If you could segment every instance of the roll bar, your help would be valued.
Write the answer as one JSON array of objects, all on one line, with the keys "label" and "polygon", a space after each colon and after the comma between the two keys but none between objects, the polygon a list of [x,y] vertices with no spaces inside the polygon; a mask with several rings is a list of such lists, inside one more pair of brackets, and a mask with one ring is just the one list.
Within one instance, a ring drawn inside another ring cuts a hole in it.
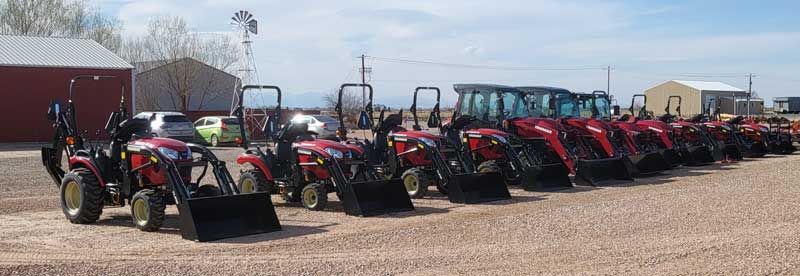
[{"label": "roll bar", "polygon": [[367,88],[369,91],[369,97],[367,102],[364,107],[364,111],[368,113],[370,123],[374,123],[372,102],[373,100],[373,88],[370,84],[350,83],[346,83],[341,85],[339,90],[338,95],[337,103],[335,107],[335,111],[339,119],[340,127],[339,131],[342,138],[346,137],[347,133],[345,126],[343,112],[342,100],[344,91],[347,87],[358,87]]},{"label": "roll bar", "polygon": [[412,105],[409,110],[412,114],[413,120],[414,120],[414,124],[413,128],[416,130],[421,130],[421,127],[419,125],[417,111],[417,105],[418,93],[423,90],[430,90],[436,92],[436,103],[433,109],[433,111],[439,119],[438,122],[438,128],[441,129],[442,125],[441,126],[440,105],[440,100],[441,92],[438,87],[416,87],[413,96],[413,101]]},{"label": "roll bar", "polygon": [[632,117],[635,117],[636,115],[634,111],[634,106],[636,98],[641,97],[645,100],[644,101],[643,105],[640,110],[639,117],[640,118],[644,119],[646,116],[646,112],[647,96],[644,94],[634,94],[631,101],[630,111]]},{"label": "roll bar", "polygon": [[673,98],[677,98],[678,100],[678,104],[676,108],[677,115],[680,117],[682,117],[681,110],[682,98],[681,96],[673,95],[671,96],[669,96],[667,102],[665,109],[666,114],[670,114],[670,109],[671,101]]},{"label": "roll bar", "polygon": [[271,85],[244,85],[240,90],[238,97],[238,102],[233,114],[238,119],[240,126],[240,133],[242,141],[241,145],[244,149],[248,149],[248,143],[246,135],[246,129],[244,119],[244,95],[247,90],[261,89],[270,90],[274,90],[277,95],[277,104],[275,108],[275,117],[278,123],[280,122],[280,114],[282,99],[282,92],[280,87]]}]

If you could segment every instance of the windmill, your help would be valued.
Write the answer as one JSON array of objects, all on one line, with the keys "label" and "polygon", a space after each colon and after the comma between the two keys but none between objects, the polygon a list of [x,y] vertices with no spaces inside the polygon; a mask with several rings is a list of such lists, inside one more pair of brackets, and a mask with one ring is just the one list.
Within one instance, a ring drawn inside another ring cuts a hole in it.
[{"label": "windmill", "polygon": [[[243,56],[240,60],[240,67],[238,71],[239,87],[249,84],[260,84],[253,55],[251,35],[258,35],[258,22],[250,12],[241,10],[235,13],[230,24],[234,26],[240,33],[243,52]],[[245,97],[258,103],[259,106],[246,108],[244,115],[245,125],[251,134],[263,128],[267,117],[267,106],[263,104],[263,94],[259,92],[246,94]],[[231,110],[231,115],[238,104],[239,94],[238,86],[233,95]]]}]

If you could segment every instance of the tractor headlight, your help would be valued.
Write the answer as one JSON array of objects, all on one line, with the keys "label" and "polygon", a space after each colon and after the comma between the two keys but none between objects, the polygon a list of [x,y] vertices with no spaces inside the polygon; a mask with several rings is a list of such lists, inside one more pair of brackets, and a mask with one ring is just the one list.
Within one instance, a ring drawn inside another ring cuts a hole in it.
[{"label": "tractor headlight", "polygon": [[500,135],[492,134],[494,135],[491,135],[494,139],[503,144],[507,144],[508,143],[506,137],[504,137]]},{"label": "tractor headlight", "polygon": [[180,159],[180,153],[177,151],[169,148],[163,147],[158,147],[158,151],[162,154],[169,158],[169,159],[176,160]]},{"label": "tractor headlight", "polygon": [[333,157],[333,158],[338,159],[342,159],[344,156],[343,152],[340,151],[332,148],[327,148],[323,150]]},{"label": "tractor headlight", "polygon": [[422,138],[417,138],[425,144],[430,147],[436,147],[436,144],[434,140],[428,138],[420,137]]}]

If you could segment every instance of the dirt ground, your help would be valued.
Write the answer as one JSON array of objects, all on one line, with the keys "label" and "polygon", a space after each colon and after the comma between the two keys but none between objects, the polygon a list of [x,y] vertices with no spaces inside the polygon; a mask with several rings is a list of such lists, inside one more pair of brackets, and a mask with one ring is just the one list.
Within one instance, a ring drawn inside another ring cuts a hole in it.
[{"label": "dirt ground", "polygon": [[[182,240],[177,227],[176,209],[171,207],[165,229],[155,233],[140,232],[133,227],[128,208],[107,208],[97,223],[86,225],[69,224],[57,204],[57,189],[43,169],[37,149],[0,150],[0,275],[102,275],[113,274],[172,275],[515,275],[543,274],[590,275],[708,275],[800,275],[800,155],[774,156],[725,165],[678,169],[629,184],[599,188],[582,187],[560,192],[532,193],[512,188],[513,200],[469,206],[450,203],[442,196],[413,201],[417,211],[370,218],[344,216],[338,202],[331,203],[327,211],[312,212],[272,197],[284,229],[279,232],[201,243]],[[235,179],[239,169],[232,160],[241,149],[226,148],[214,151],[228,162]]]}]

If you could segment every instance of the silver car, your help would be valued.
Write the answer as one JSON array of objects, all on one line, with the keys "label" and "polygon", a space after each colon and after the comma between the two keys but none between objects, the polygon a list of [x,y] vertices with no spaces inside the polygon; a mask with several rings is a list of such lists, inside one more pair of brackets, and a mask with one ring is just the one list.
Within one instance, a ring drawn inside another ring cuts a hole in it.
[{"label": "silver car", "polygon": [[141,119],[152,119],[151,124],[151,132],[154,136],[161,137],[170,138],[186,142],[194,142],[195,134],[194,124],[183,113],[177,112],[141,112],[134,116],[134,118]]},{"label": "silver car", "polygon": [[291,121],[294,123],[307,123],[309,131],[319,138],[324,139],[336,139],[336,132],[340,125],[338,121],[334,118],[329,116],[321,115],[308,115],[298,114],[293,117]]}]

